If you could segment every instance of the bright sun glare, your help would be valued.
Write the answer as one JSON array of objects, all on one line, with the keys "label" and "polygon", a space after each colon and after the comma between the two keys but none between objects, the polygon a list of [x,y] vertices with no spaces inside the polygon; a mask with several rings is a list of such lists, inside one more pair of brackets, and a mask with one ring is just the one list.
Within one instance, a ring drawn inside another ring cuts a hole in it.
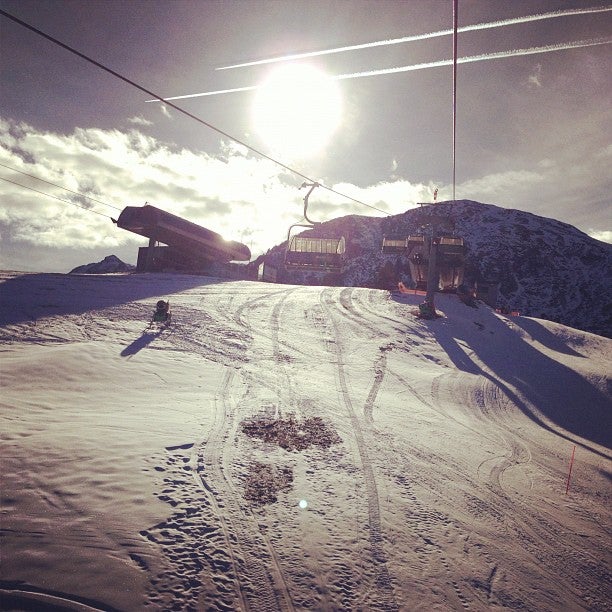
[{"label": "bright sun glare", "polygon": [[294,159],[309,157],[321,151],[331,138],[340,123],[342,111],[341,96],[336,82],[314,67],[302,64],[288,64],[274,70],[258,90],[253,105],[253,124],[258,134],[275,153],[284,155]]}]

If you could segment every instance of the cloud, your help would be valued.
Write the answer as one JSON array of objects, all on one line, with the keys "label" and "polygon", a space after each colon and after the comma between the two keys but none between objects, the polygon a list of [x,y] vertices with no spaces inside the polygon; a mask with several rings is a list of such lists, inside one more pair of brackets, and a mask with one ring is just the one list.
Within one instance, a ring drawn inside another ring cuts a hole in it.
[{"label": "cloud", "polygon": [[529,75],[528,80],[528,84],[538,87],[542,87],[542,65],[538,63],[534,68],[533,72]]},{"label": "cloud", "polygon": [[128,123],[129,122],[135,125],[148,126],[154,125],[153,124],[153,122],[148,120],[145,118],[141,116],[133,116],[135,117],[128,118]]},{"label": "cloud", "polygon": [[[39,131],[23,123],[16,124],[0,118],[0,174],[4,191],[0,204],[0,231],[4,247],[15,262],[18,249],[23,259],[43,248],[106,249],[108,254],[133,244],[134,260],[137,245],[146,244],[146,240],[116,227],[111,221],[126,205],[141,206],[146,202],[205,226],[229,239],[246,242],[255,257],[285,240],[289,226],[302,219],[304,190],[298,189],[303,180],[267,159],[256,156],[243,146],[232,142],[221,142],[221,153],[216,156],[166,143],[133,129],[128,131],[77,128],[70,135]],[[554,163],[546,158],[529,169],[513,169],[465,181],[457,185],[457,196],[550,216],[551,203],[559,213],[567,207],[581,215],[590,214],[595,206],[580,193],[594,188],[605,202],[605,185],[593,185],[593,164],[579,164],[573,158]],[[432,202],[433,187],[439,186],[438,201],[452,198],[451,185],[442,183],[414,183],[401,176],[361,187],[351,183],[337,183],[329,185],[347,198],[319,187],[310,196],[309,216],[316,221],[324,221],[350,214],[377,216],[400,213],[423,202]],[[610,240],[610,233],[589,220],[590,233],[599,239]],[[610,147],[604,147],[594,157],[603,168],[608,166]],[[362,206],[348,198],[354,198],[380,210]]]},{"label": "cloud", "polygon": [[[299,190],[302,180],[270,161],[253,155],[244,147],[231,142],[221,143],[221,154],[216,156],[171,145],[135,130],[76,129],[70,135],[38,131],[25,124],[16,124],[0,119],[0,163],[16,170],[0,167],[0,177],[20,184],[2,182],[4,195],[0,203],[0,230],[11,242],[43,246],[88,248],[144,242],[138,236],[118,229],[111,221],[125,205],[142,205],[147,202],[208,227],[229,239],[246,240],[255,255],[284,240],[288,226],[302,218],[304,190]],[[334,185],[337,190],[393,213],[402,211],[418,202],[430,188],[400,180],[363,187],[348,184]],[[318,188],[311,198],[313,218],[323,221],[347,214],[380,214],[326,190]],[[95,197],[94,203],[78,193]],[[25,152],[25,156],[15,153],[15,149]]]},{"label": "cloud", "polygon": [[612,144],[609,144],[604,147],[598,151],[597,150],[596,157],[596,158],[601,159],[603,159],[612,158]]},{"label": "cloud", "polygon": [[[457,185],[457,197],[493,204],[503,207],[524,210],[542,216],[566,222],[601,240],[608,241],[609,233],[609,195],[610,187],[609,170],[609,146],[593,151],[585,151],[589,144],[576,141],[555,161],[545,158],[527,168],[518,168],[466,180]],[[447,187],[441,189],[441,200],[450,199]],[[514,163],[507,159],[509,167]]]},{"label": "cloud", "polygon": [[505,194],[522,190],[527,190],[531,191],[545,180],[543,174],[529,170],[512,170],[504,172],[491,174],[477,179],[472,179],[464,182],[457,188],[458,193],[470,193],[470,199],[486,202],[492,202],[499,201],[500,194]]}]

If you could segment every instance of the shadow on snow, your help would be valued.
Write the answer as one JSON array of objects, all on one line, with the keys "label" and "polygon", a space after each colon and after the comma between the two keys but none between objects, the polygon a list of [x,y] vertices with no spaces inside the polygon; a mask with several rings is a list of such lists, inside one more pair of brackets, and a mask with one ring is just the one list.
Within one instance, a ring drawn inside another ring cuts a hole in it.
[{"label": "shadow on snow", "polygon": [[88,275],[45,273],[21,273],[0,282],[0,327],[38,320],[48,316],[77,315],[92,311],[98,311],[135,301],[155,297],[166,296],[202,286],[227,282],[229,280],[203,276],[171,274],[147,274],[131,273],[112,275]]},{"label": "shadow on snow", "polygon": [[[546,424],[539,415],[571,434],[607,448],[612,448],[612,422],[610,408],[610,398],[573,370],[544,354],[525,341],[512,325],[518,326],[551,350],[578,358],[583,357],[564,343],[536,321],[525,319],[512,319],[510,326],[486,306],[479,306],[478,322],[469,317],[436,321],[429,327],[432,333],[458,369],[485,377],[498,387],[523,413],[543,428],[571,441],[586,446]],[[592,451],[604,457],[610,457],[594,448],[588,447]],[[467,346],[475,359],[462,347]]]}]

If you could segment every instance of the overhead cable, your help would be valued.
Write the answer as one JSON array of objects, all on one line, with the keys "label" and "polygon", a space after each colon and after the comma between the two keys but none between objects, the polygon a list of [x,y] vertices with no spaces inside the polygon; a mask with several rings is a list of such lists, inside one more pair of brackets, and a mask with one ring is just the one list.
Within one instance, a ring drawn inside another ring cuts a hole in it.
[{"label": "overhead cable", "polygon": [[0,176],[0,179],[7,182],[29,190],[46,196],[60,201],[65,203],[70,204],[92,213],[97,214],[106,218],[113,219],[108,215],[104,214],[97,211],[78,204],[74,202],[60,198],[54,195],[43,192],[33,188]]},{"label": "overhead cable", "polygon": [[48,184],[54,186],[92,201],[114,209],[119,211],[123,210],[122,209],[102,201],[96,199],[82,193],[74,191],[62,186],[33,175],[27,173],[17,169],[4,164],[0,163],[0,166],[19,173],[34,179]]},{"label": "overhead cable", "polygon": [[25,22],[0,8],[0,14],[72,53],[141,91],[194,120],[262,157],[309,182],[318,182],[320,186],[326,190],[356,203],[390,216],[389,212],[363,202],[340,192],[317,181],[259,150],[250,145],[167,100],[161,96],[84,54],[35,27]]}]

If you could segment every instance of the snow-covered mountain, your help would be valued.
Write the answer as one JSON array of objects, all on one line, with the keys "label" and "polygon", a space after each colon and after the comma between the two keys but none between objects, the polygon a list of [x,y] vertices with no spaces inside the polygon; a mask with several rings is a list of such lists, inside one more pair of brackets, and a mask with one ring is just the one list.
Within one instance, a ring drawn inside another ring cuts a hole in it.
[{"label": "snow-covered mountain", "polygon": [[114,255],[109,255],[99,262],[95,262],[79,266],[70,271],[71,274],[103,274],[125,272],[135,269],[135,266],[124,262]]},{"label": "snow-covered mountain", "polygon": [[[499,280],[498,307],[518,310],[525,315],[542,318],[608,337],[612,337],[612,245],[598,241],[568,224],[529,213],[466,200],[428,205],[386,218],[359,216],[349,216],[322,223],[316,231],[321,236],[344,235],[347,241],[347,265],[343,275],[318,278],[312,274],[290,272],[282,278],[289,282],[385,288],[403,277],[409,276],[407,261],[401,257],[381,254],[382,237],[386,235],[407,235],[417,233],[422,226],[432,224],[463,238],[467,247],[466,280],[471,283],[493,279]],[[281,245],[271,250],[264,258],[272,265],[281,266],[283,249]]]}]

